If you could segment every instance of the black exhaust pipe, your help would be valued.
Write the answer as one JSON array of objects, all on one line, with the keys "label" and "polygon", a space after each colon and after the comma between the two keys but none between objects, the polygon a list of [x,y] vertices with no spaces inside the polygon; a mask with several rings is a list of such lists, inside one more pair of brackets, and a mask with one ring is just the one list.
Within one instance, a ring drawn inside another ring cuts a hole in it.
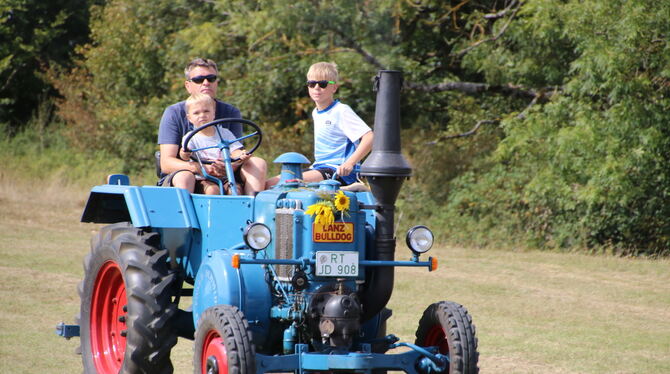
[{"label": "black exhaust pipe", "polygon": [[[400,92],[402,85],[402,73],[398,71],[381,70],[375,78],[375,87],[377,91],[376,106],[374,126],[374,138],[372,151],[361,167],[360,174],[366,178],[377,201],[375,250],[368,254],[368,260],[393,261],[395,249],[394,222],[395,202],[404,181],[412,175],[412,168],[400,152]],[[394,285],[394,267],[375,267],[367,269],[366,276],[366,282],[360,295],[363,307],[362,320],[366,321],[378,314],[387,304],[391,296]]]}]

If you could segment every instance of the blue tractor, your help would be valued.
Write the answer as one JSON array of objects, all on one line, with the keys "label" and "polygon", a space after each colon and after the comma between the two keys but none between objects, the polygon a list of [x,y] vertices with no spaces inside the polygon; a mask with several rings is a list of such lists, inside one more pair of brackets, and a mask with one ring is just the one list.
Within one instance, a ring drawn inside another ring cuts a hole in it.
[{"label": "blue tractor", "polygon": [[[411,175],[411,169],[400,152],[399,115],[401,72],[380,71],[374,83],[377,93],[374,148],[360,170],[370,188],[346,191],[334,179],[307,185],[301,181],[302,165],[310,161],[298,153],[287,153],[275,160],[282,164],[280,184],[255,196],[237,196],[232,178],[232,195],[199,195],[176,188],[131,185],[125,175],[112,176],[108,184],[93,187],[81,221],[107,224],[94,237],[84,262],[85,276],[78,289],[82,302],[76,325],[59,325],[56,332],[65,337],[80,336],[84,373],[173,373],[170,353],[179,336],[195,340],[194,373],[382,373],[399,370],[409,373],[478,373],[478,355],[475,328],[465,307],[445,300],[431,305],[421,315],[414,343],[404,343],[386,331],[386,322],[392,313],[386,306],[393,290],[395,266],[413,266],[436,270],[435,258],[419,259],[433,244],[433,234],[424,226],[414,226],[405,238],[413,256],[408,261],[395,260],[394,212],[396,200],[403,181]],[[254,130],[243,138],[256,136],[260,145],[261,129],[248,120],[217,120],[206,127],[229,121],[248,123]],[[230,169],[229,142],[219,145]]]}]

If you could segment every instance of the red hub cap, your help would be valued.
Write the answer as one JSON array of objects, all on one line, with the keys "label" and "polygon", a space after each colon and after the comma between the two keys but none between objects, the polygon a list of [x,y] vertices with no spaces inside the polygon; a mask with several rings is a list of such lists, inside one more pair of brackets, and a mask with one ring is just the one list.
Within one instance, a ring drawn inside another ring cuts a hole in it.
[{"label": "red hub cap", "polygon": [[441,325],[434,325],[428,332],[423,346],[437,346],[440,354],[447,355],[449,352],[449,346],[444,332]]},{"label": "red hub cap", "polygon": [[204,338],[201,361],[202,374],[228,374],[227,361],[227,354],[224,342],[217,331],[212,330],[207,333],[205,340]]},{"label": "red hub cap", "polygon": [[91,349],[96,369],[100,373],[118,373],[122,366],[126,345],[126,314],[124,310],[127,304],[126,289],[120,268],[114,261],[107,261],[103,265],[97,275],[93,290],[91,303],[90,328]]}]

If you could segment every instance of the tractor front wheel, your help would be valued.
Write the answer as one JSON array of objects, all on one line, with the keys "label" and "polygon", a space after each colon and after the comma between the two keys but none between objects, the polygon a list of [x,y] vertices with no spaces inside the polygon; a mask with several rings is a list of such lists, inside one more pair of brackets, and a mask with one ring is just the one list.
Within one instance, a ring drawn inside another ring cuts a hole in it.
[{"label": "tractor front wheel", "polygon": [[224,305],[209,308],[201,315],[195,335],[195,351],[194,360],[195,374],[236,374],[255,373],[255,352],[248,323],[242,312],[236,306]]},{"label": "tractor front wheel", "polygon": [[168,271],[167,250],[161,250],[159,234],[138,229],[127,223],[104,226],[91,242],[91,252],[84,261],[85,278],[79,285],[81,304],[80,314],[81,352],[85,373],[113,374],[120,373],[172,373],[173,367],[170,358],[170,351],[177,341],[177,336],[170,323],[177,310],[171,299],[174,294],[175,274]]},{"label": "tractor front wheel", "polygon": [[447,301],[442,301],[431,305],[425,310],[419,322],[415,344],[424,347],[436,346],[440,353],[449,357],[449,374],[475,374],[479,372],[477,365],[478,361],[477,342],[475,327],[468,312],[462,305]]}]

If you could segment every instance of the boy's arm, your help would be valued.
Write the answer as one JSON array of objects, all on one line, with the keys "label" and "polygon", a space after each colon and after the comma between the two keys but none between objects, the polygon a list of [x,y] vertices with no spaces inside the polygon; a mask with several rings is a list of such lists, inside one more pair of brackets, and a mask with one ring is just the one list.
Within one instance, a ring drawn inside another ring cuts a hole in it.
[{"label": "boy's arm", "polygon": [[355,152],[341,165],[337,169],[337,174],[340,176],[346,176],[350,174],[353,170],[356,164],[366,156],[370,151],[372,147],[373,139],[373,131],[369,131],[361,137],[359,146],[357,147]]},{"label": "boy's arm", "polygon": [[240,158],[246,155],[246,152],[244,148],[239,148],[232,151],[231,152],[231,158]]},{"label": "boy's arm", "polygon": [[244,148],[239,148],[234,150],[231,153],[231,158],[239,158],[239,160],[234,162],[233,162],[232,166],[235,171],[239,169],[239,167],[243,165],[246,160],[252,156],[248,154]]},{"label": "boy's arm", "polygon": [[[179,145],[173,144],[160,144],[160,149],[161,155],[160,159],[161,171],[166,174],[179,170],[188,170],[195,174],[200,174],[201,171],[198,163],[184,161],[177,157],[179,150]],[[221,177],[226,175],[225,170],[225,164],[220,161],[215,161],[214,163],[205,165],[204,166],[208,174],[217,177]]]}]

